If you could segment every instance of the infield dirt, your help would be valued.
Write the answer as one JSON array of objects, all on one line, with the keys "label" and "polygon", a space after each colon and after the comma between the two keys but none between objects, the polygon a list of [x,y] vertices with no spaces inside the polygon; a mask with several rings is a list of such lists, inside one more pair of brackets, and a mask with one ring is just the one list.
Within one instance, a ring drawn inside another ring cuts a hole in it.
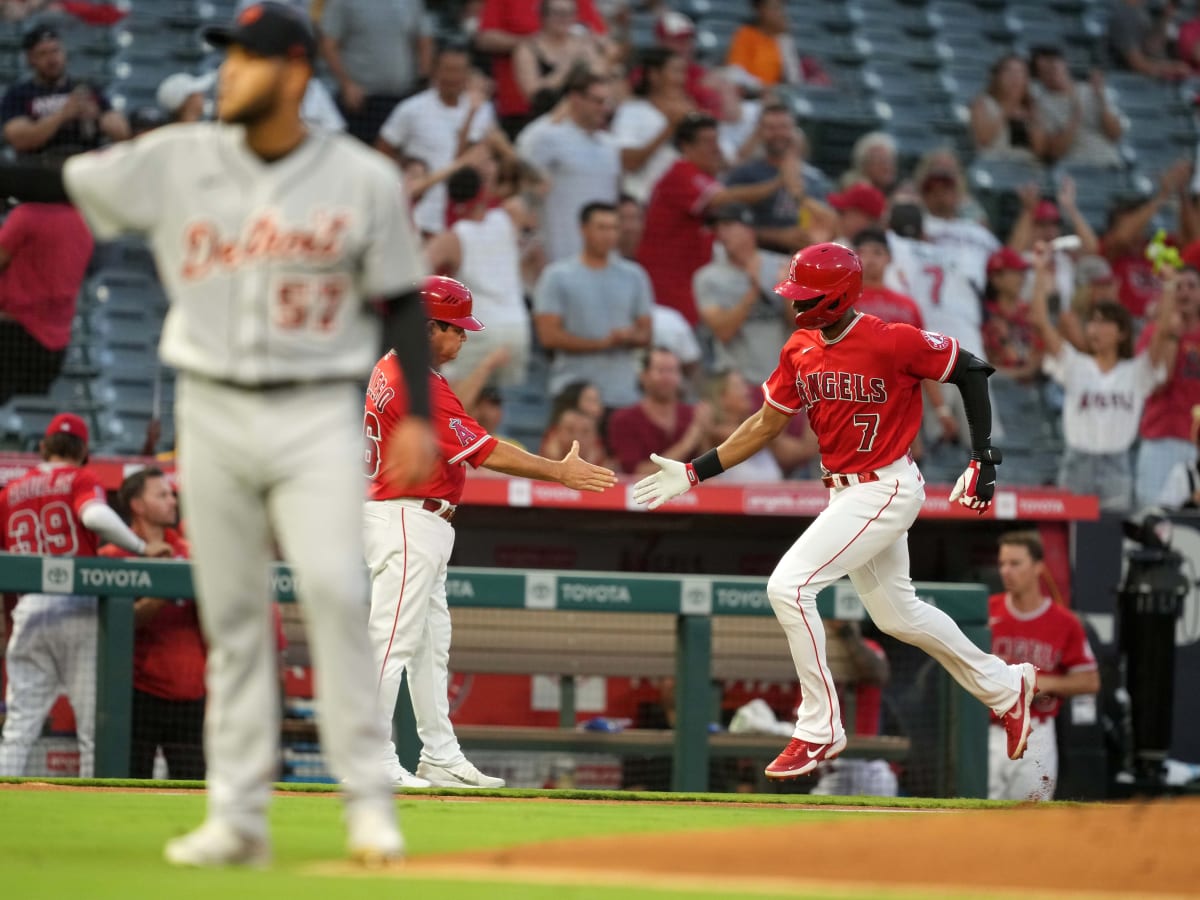
[{"label": "infield dirt", "polygon": [[1200,818],[1200,801],[1182,801],[1017,809],[906,816],[899,826],[894,816],[848,817],[843,821],[705,831],[597,837],[537,843],[502,849],[410,859],[406,867],[409,875],[440,874],[470,879],[491,878],[580,883],[707,884],[710,891],[723,884],[743,890],[759,887],[773,895],[788,886],[847,885],[899,888],[1043,895],[1058,892],[1120,896],[1197,896],[1200,892],[1200,860],[1193,829]]}]

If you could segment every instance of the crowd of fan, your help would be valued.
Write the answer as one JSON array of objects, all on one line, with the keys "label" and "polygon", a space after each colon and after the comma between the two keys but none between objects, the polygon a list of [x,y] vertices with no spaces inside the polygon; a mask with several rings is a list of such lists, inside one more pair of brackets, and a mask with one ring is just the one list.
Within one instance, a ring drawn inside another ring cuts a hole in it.
[{"label": "crowd of fan", "polygon": [[[929,152],[906,172],[895,141],[883,131],[861,136],[843,172],[822,172],[808,162],[809,145],[781,88],[806,84],[838,89],[820,63],[797,52],[783,0],[751,0],[722,65],[705,64],[696,52],[696,23],[664,2],[635,4],[639,16],[656,15],[654,47],[631,49],[632,4],[614,0],[479,0],[458,4],[435,41],[434,14],[420,1],[321,0],[303,3],[319,26],[327,79],[315,82],[304,113],[315,124],[344,130],[393,158],[402,170],[431,268],[467,283],[488,330],[472,336],[448,375],[479,422],[503,435],[503,400],[546,358],[551,412],[540,450],[554,455],[579,439],[585,458],[637,474],[651,451],[683,459],[717,445],[751,409],[790,329],[785,305],[772,291],[792,252],[812,242],[837,240],[859,249],[867,283],[860,311],[953,335],[996,367],[998,427],[1014,443],[1032,426],[1011,410],[1040,409],[1061,421],[1061,485],[1097,495],[1108,510],[1149,503],[1196,504],[1194,408],[1200,410],[1200,219],[1189,160],[1166,168],[1153,195],[1119,198],[1103,223],[1088,223],[1075,202],[1088,183],[1061,177],[1052,197],[1033,184],[1019,190],[1020,212],[1008,234],[996,235],[967,187],[962,161],[952,148]],[[1078,80],[1057,47],[995,60],[987,86],[971,106],[969,127],[977,158],[1101,168],[1120,168],[1123,119],[1099,69]],[[176,74],[161,84],[158,111],[133,110],[132,124],[94,87],[71,80],[65,49],[51,25],[30,29],[24,46],[33,78],[9,88],[0,106],[5,141],[16,154],[65,154],[208,113],[212,75]],[[11,393],[46,388],[61,366],[83,269],[39,262],[78,256],[84,240],[52,217],[78,218],[70,210],[10,214],[0,237],[0,360],[22,360],[20,371],[0,361],[0,406]],[[1114,0],[1110,44],[1115,58],[1149,78],[1184,80],[1200,69],[1200,18],[1187,20],[1172,7],[1153,17],[1141,0]],[[757,481],[812,477],[820,466],[812,433],[800,422],[737,475]],[[930,383],[922,453],[958,441],[966,429],[956,392]],[[1147,255],[1151,225],[1164,209],[1178,214],[1173,240],[1186,264],[1169,291]]]}]

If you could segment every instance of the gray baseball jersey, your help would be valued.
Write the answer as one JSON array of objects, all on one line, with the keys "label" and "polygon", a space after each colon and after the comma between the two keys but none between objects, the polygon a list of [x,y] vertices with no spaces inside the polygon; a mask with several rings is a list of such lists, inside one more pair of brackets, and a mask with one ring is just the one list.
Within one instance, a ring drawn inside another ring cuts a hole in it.
[{"label": "gray baseball jersey", "polygon": [[378,319],[365,301],[415,290],[426,273],[397,170],[386,158],[350,138],[316,129],[298,149],[275,163],[266,163],[247,148],[241,126],[201,123],[166,126],[135,140],[69,159],[63,171],[67,191],[99,239],[111,239],[124,232],[144,234],[149,239],[170,304],[159,347],[164,362],[183,371],[251,386],[267,382],[368,376],[379,353]]}]

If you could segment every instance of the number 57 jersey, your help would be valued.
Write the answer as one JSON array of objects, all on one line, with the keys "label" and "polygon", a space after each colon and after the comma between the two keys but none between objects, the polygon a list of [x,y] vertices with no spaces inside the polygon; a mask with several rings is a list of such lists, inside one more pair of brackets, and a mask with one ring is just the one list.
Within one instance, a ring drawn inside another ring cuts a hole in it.
[{"label": "number 57 jersey", "polygon": [[828,342],[819,330],[796,330],[781,350],[779,365],[763,386],[766,403],[791,416],[804,410],[816,435],[824,468],[832,473],[857,474],[881,468],[904,456],[918,433],[922,417],[921,382],[929,378],[943,383],[952,372],[960,350],[956,339],[903,324],[888,324],[871,315],[859,314],[838,338]]},{"label": "number 57 jersey", "polygon": [[346,136],[314,130],[289,155],[268,164],[247,147],[241,126],[200,123],[164,127],[134,140],[70,158],[63,168],[67,192],[100,240],[132,232],[147,236],[171,305],[164,325],[160,348],[163,361],[186,372],[252,387],[268,382],[366,378],[378,354],[378,317],[365,301],[414,291],[425,274],[396,167],[381,155]]}]

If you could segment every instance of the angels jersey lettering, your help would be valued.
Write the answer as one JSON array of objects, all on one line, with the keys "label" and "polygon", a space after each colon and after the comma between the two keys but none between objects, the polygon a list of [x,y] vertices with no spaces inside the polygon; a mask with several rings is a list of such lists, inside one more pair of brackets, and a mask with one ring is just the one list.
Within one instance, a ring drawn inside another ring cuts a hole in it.
[{"label": "angels jersey lettering", "polygon": [[[1010,664],[1030,662],[1047,674],[1062,675],[1073,672],[1097,670],[1097,663],[1081,623],[1073,613],[1046,597],[1039,608],[1027,613],[1016,611],[1007,592],[990,596],[988,622],[992,635],[992,652]],[[1051,718],[1057,715],[1061,707],[1061,699],[1051,694],[1038,694],[1032,705],[1033,714],[1042,718]]]},{"label": "angels jersey lettering", "polygon": [[0,494],[0,549],[13,553],[65,556],[96,556],[98,543],[96,535],[82,524],[80,516],[84,507],[93,502],[105,502],[105,491],[91,471],[81,467],[44,464],[9,484]]},{"label": "angels jersey lettering", "polygon": [[460,501],[466,478],[465,466],[479,467],[496,447],[496,439],[469,416],[443,376],[431,370],[429,385],[431,420],[441,455],[430,479],[422,485],[404,487],[397,484],[387,463],[390,435],[407,414],[407,396],[398,360],[392,350],[375,367],[368,386],[364,417],[364,473],[369,480],[368,499],[377,501],[405,497],[440,499],[456,504]]},{"label": "angels jersey lettering", "polygon": [[828,343],[820,331],[803,329],[795,331],[782,350],[778,367],[763,386],[765,401],[790,416],[804,410],[818,438],[823,467],[834,473],[859,473],[881,468],[905,455],[919,430],[922,416],[921,383],[925,378],[944,382],[953,369],[958,356],[958,342],[953,338],[901,324],[887,324],[872,316],[859,314],[840,337]]},{"label": "angels jersey lettering", "polygon": [[172,125],[104,150],[72,157],[63,168],[67,192],[100,240],[127,232],[147,235],[171,306],[164,323],[160,348],[163,361],[182,371],[249,386],[284,380],[358,379],[369,373],[378,345],[378,317],[365,301],[412,291],[426,274],[396,167],[352,138],[314,130],[300,147],[274,163],[265,163],[246,147],[243,127],[215,123]]}]

